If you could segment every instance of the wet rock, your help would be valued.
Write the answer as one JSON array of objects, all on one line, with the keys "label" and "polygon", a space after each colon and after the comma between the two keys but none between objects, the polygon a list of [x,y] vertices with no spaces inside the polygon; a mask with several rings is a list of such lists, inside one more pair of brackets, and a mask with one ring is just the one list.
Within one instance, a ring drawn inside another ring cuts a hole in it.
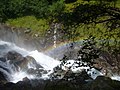
[{"label": "wet rock", "polygon": [[37,77],[41,77],[42,75],[42,74],[41,70],[39,70],[31,68],[32,69],[30,69],[26,72],[31,75],[33,75]]},{"label": "wet rock", "polygon": [[43,68],[40,64],[38,64],[34,58],[30,56],[26,56],[25,59],[29,61],[30,65],[34,65],[34,67],[38,69]]},{"label": "wet rock", "polygon": [[6,44],[2,45],[0,45],[0,51],[8,49],[8,45]]},{"label": "wet rock", "polygon": [[37,77],[41,77],[43,74],[47,74],[48,72],[48,71],[41,68],[42,69],[35,69],[31,68],[27,70],[27,73],[31,75],[33,75]]},{"label": "wet rock", "polygon": [[3,72],[0,71],[0,84],[4,84],[8,81],[7,80]]},{"label": "wet rock", "polygon": [[22,81],[31,81],[26,77],[24,78],[23,79]]},{"label": "wet rock", "polygon": [[68,81],[61,79],[51,80],[53,81],[49,80],[37,79],[29,80],[26,76],[23,81],[18,81],[20,82],[14,83],[8,82],[8,83],[0,85],[0,90],[119,90],[120,86],[120,82],[119,81],[115,81],[107,77],[102,76],[98,76],[95,80],[85,83],[74,82],[72,81]]},{"label": "wet rock", "polygon": [[23,60],[23,56],[19,53],[15,51],[10,51],[5,55],[6,59],[11,61],[11,63],[17,62]]},{"label": "wet rock", "polygon": [[23,32],[26,34],[30,33],[32,31],[30,30],[32,29],[28,28]]},{"label": "wet rock", "polygon": [[[43,33],[46,35],[35,33],[34,34],[30,28],[26,28],[18,27],[20,28],[14,27],[9,26],[11,25],[1,24],[0,22],[0,39],[4,41],[11,42],[15,44],[20,47],[23,47],[29,50],[34,50],[43,51],[47,49],[47,48],[52,46],[54,43],[53,44],[54,39],[53,36],[55,27],[57,30],[57,43],[61,43],[59,42],[64,41],[63,38],[64,33],[61,32],[63,32],[62,28],[62,24],[60,23],[51,23],[50,28],[50,33],[48,32]],[[48,29],[47,31],[49,31]]]},{"label": "wet rock", "polygon": [[30,61],[25,58],[19,53],[15,51],[9,51],[5,56],[8,61],[9,59],[9,63],[14,65],[15,67],[13,68],[17,68],[15,70],[23,69],[27,69],[27,66],[28,62]]},{"label": "wet rock", "polygon": [[42,73],[43,74],[47,74],[49,71],[44,70]]},{"label": "wet rock", "polygon": [[16,68],[17,70],[22,69],[20,70],[25,70],[29,68],[29,66],[35,68],[39,69],[40,68],[44,68],[40,65],[39,65],[33,57],[29,56],[24,57],[19,53],[15,51],[9,51],[5,56],[8,61],[9,59],[10,64],[13,64]]},{"label": "wet rock", "polygon": [[91,85],[90,90],[118,90],[118,87],[120,87],[120,82],[118,81],[111,80],[109,77],[99,76],[91,83]]},{"label": "wet rock", "polygon": [[11,82],[9,82],[5,84],[3,88],[5,90],[13,90],[15,86],[15,84]]},{"label": "wet rock", "polygon": [[17,82],[14,88],[16,90],[33,90],[30,80],[26,80],[28,81],[21,81]]},{"label": "wet rock", "polygon": [[0,61],[5,62],[6,62],[6,59],[4,57],[0,57]]},{"label": "wet rock", "polygon": [[75,85],[70,82],[62,80],[54,80],[56,81],[52,81],[48,83],[47,83],[44,90],[76,90],[75,86],[73,86]]},{"label": "wet rock", "polygon": [[102,52],[101,52],[100,56],[95,62],[94,67],[95,67],[99,70],[105,75],[110,77],[111,75],[112,77],[113,73],[116,75],[120,75],[120,54],[118,54],[115,56],[108,52],[104,51]]}]

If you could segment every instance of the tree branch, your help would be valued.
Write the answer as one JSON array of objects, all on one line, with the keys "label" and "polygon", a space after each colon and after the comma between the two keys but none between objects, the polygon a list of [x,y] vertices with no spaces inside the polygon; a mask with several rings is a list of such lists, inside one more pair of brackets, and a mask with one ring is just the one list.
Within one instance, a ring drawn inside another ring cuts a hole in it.
[{"label": "tree branch", "polygon": [[96,24],[107,22],[112,20],[116,20],[116,18],[111,18],[109,19],[97,21],[94,21],[95,25]]}]

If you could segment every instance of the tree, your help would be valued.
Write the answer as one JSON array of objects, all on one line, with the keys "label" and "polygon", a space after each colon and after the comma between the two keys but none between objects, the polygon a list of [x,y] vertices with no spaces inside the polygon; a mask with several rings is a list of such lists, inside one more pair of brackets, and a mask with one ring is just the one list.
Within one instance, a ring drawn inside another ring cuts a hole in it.
[{"label": "tree", "polygon": [[[98,48],[96,43],[98,42],[95,41],[95,37],[89,36],[88,39],[83,40],[82,45],[81,43],[81,48],[78,50],[77,57],[73,62],[69,62],[69,59],[68,58],[70,57],[64,56],[62,60],[61,58],[61,64],[54,68],[54,72],[51,76],[52,79],[61,78],[62,80],[66,80],[69,81],[74,79],[75,83],[76,82],[78,77],[82,74],[85,75],[87,75],[87,73],[85,74],[85,72],[89,71],[93,68],[97,68],[95,69],[99,70],[98,68],[93,66],[93,63],[94,65],[101,52],[100,47]],[[80,73],[80,69],[78,69],[78,72],[73,72],[73,69],[74,69],[81,67],[88,67],[90,68],[82,72],[82,69]],[[87,78],[90,76],[88,75],[86,78]]]},{"label": "tree", "polygon": [[[97,30],[95,31],[101,33],[97,36],[93,36],[97,38],[96,39],[92,37],[87,37],[89,38],[85,40],[81,46],[80,50],[78,52],[78,58],[74,60],[74,63],[70,66],[69,66],[67,71],[64,76],[66,76],[71,69],[74,65],[74,64],[78,64],[78,67],[75,68],[81,67],[81,65],[83,65],[84,67],[85,64],[81,64],[81,61],[85,63],[90,67],[95,68],[93,65],[96,59],[98,58],[101,51],[105,51],[109,53],[114,56],[115,56],[116,59],[114,60],[119,60],[117,59],[120,54],[120,9],[114,4],[118,1],[116,0],[107,0],[104,2],[103,2],[104,0],[100,0],[94,1],[90,0],[89,2],[87,1],[85,1],[79,4],[75,4],[75,8],[73,8],[72,12],[63,12],[61,16],[58,17],[59,22],[62,22],[64,26],[63,30],[64,30],[65,35],[67,35],[69,39],[74,41],[77,36],[76,36],[77,34],[79,38],[79,32],[78,34],[76,33],[78,29],[76,28],[80,27],[84,27],[85,28],[81,28],[86,30],[86,32],[91,31],[89,30],[93,29]],[[61,70],[63,65],[67,64],[67,59],[69,59],[65,56],[62,61],[60,66],[58,66],[55,70],[55,72]],[[72,76],[73,79],[76,76]],[[91,34],[92,33],[88,34],[91,35]],[[68,77],[67,80],[69,80]]]},{"label": "tree", "polygon": [[[113,42],[115,46],[114,47],[120,48],[119,46],[120,40],[119,42],[120,36],[120,10],[117,6],[115,7],[110,3],[118,1],[116,0],[106,0],[106,2],[103,2],[102,0],[98,0],[96,1],[86,2],[85,0],[85,3],[75,4],[75,7],[72,12],[67,12],[63,13],[60,17],[59,15],[59,21],[63,23],[64,25],[64,31],[67,33],[65,34],[69,33],[69,37],[71,38],[76,38],[72,36],[76,35],[77,36],[81,35],[76,33],[78,29],[76,28],[80,27],[84,27],[83,29],[87,28],[86,29],[87,31],[85,32],[89,32],[92,28],[93,29],[97,31],[95,32],[102,33],[98,35],[97,38],[102,40],[104,37],[104,42],[105,40],[107,45],[108,44],[112,46],[113,44],[111,44],[111,39]],[[101,1],[102,1],[102,3],[98,3]],[[71,33],[71,37],[70,36]]]},{"label": "tree", "polygon": [[64,4],[63,0],[56,0],[58,1],[54,0],[51,1],[47,0],[32,0],[34,1],[30,0],[1,0],[0,3],[0,16],[1,20],[0,20],[1,22],[5,22],[8,19],[20,17],[29,15],[33,15],[37,17],[38,18],[47,18],[51,16],[52,16],[52,18],[57,15],[60,14],[60,13],[63,9],[64,8]]}]

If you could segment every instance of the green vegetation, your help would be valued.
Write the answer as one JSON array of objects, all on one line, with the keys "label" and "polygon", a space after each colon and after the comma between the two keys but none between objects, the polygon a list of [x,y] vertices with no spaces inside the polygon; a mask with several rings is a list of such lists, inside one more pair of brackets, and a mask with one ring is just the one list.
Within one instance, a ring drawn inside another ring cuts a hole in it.
[{"label": "green vegetation", "polygon": [[[61,7],[61,10],[63,5],[62,2],[63,1],[53,1],[51,5],[51,2],[47,0],[33,0],[35,1],[27,0],[3,0],[5,1],[1,0],[0,2],[1,4],[0,9],[1,17],[0,17],[3,22],[7,20],[8,19],[20,17],[26,16],[33,15],[38,18],[46,18],[51,15],[55,15],[53,14],[58,12],[56,11],[60,10]],[[56,5],[53,3],[59,4],[59,8],[59,10],[58,7],[56,10]],[[52,13],[49,11],[55,11],[57,12],[53,12]],[[53,5],[53,6],[51,9],[50,7]],[[60,4],[58,3],[62,3],[61,4]]]},{"label": "green vegetation", "polygon": [[[11,26],[16,27],[28,28],[32,29],[32,35],[36,34],[42,35],[46,33],[46,31],[50,29],[51,24],[57,23],[62,25],[63,37],[62,37],[64,40],[73,41],[73,45],[76,40],[81,39],[85,39],[82,44],[80,49],[77,53],[77,57],[74,62],[75,63],[79,65],[76,68],[87,65],[81,64],[81,60],[83,62],[87,62],[88,66],[92,67],[93,68],[94,61],[98,59],[101,52],[105,51],[110,55],[114,57],[115,62],[119,61],[118,57],[120,56],[120,5],[120,1],[118,0],[73,0],[75,1],[69,0],[51,0],[53,1],[45,0],[33,0],[35,1],[27,0],[1,0],[0,7],[0,21],[6,23]],[[73,80],[75,79],[77,83],[76,75],[72,73],[72,77],[71,75],[66,77],[74,64],[69,67],[68,66],[68,71],[66,71],[64,78],[68,80]],[[55,68],[56,69],[55,73],[56,72],[60,69],[61,71],[61,66],[65,64],[68,61],[64,60],[69,58],[64,57],[66,58],[62,60],[61,61],[61,65]],[[67,87],[62,87],[68,89],[70,89]],[[72,45],[71,48],[73,47]]]},{"label": "green vegetation", "polygon": [[3,22],[7,23],[9,25],[14,27],[31,28],[32,30],[33,35],[36,33],[43,35],[50,27],[51,24],[55,22],[60,23],[62,23],[63,27],[64,34],[65,34],[64,38],[66,38],[69,40],[75,40],[88,37],[90,34],[98,38],[96,39],[102,39],[115,40],[119,40],[120,36],[119,35],[120,31],[119,24],[120,21],[119,20],[120,13],[119,9],[120,1],[118,0],[71,0],[51,0],[53,1],[45,0],[33,0],[35,1],[27,0],[1,0],[0,10],[0,21]]},{"label": "green vegetation", "polygon": [[[120,22],[119,15],[120,17],[119,5],[118,5],[120,1],[114,0],[108,1],[110,0],[95,0],[97,1],[89,0],[84,0],[84,2],[83,2],[80,0],[78,0],[78,2],[76,5],[75,3],[73,4],[70,3],[69,5],[73,5],[75,7],[69,12],[65,12],[61,18],[59,20],[63,22],[66,27],[65,26],[66,33],[69,33],[68,38],[71,38],[75,40],[81,38],[85,38],[89,36],[90,35],[94,36],[99,40],[104,40],[108,43],[107,44],[106,46],[110,45],[114,45],[110,43],[112,40],[115,45],[114,41],[116,42],[116,46],[113,47],[119,47],[120,40],[119,42],[120,36],[120,27],[119,29]],[[72,35],[72,37],[70,36]],[[62,21],[63,20],[65,21]],[[71,32],[71,35],[70,34]]]},{"label": "green vegetation", "polygon": [[33,31],[32,32],[33,35],[37,33],[37,34],[42,35],[46,32],[45,31],[49,29],[50,28],[49,25],[48,21],[45,19],[38,19],[34,16],[26,16],[22,17],[14,19],[8,19],[6,22],[7,24],[13,27],[24,28],[29,28]]},{"label": "green vegetation", "polygon": [[61,14],[64,10],[65,4],[64,6],[64,1],[62,0],[51,0],[53,1],[45,0],[33,0],[35,1],[27,0],[1,0],[0,3],[0,22],[4,22],[9,25],[14,27],[31,28],[32,30],[33,36],[36,33],[43,35],[45,32],[46,31],[50,28],[50,24],[55,21],[57,20],[56,17]]}]

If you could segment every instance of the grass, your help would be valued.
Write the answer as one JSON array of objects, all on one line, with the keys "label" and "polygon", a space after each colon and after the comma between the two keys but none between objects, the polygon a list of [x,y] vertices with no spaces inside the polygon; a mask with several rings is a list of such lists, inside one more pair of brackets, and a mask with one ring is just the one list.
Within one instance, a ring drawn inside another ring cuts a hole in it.
[{"label": "grass", "polygon": [[7,24],[13,27],[24,28],[28,28],[32,29],[32,33],[33,35],[37,33],[37,34],[44,35],[42,34],[46,32],[45,31],[49,29],[49,24],[47,20],[45,19],[38,19],[34,16],[26,16],[22,17],[14,19],[8,19],[10,20],[6,21],[6,25]]}]

